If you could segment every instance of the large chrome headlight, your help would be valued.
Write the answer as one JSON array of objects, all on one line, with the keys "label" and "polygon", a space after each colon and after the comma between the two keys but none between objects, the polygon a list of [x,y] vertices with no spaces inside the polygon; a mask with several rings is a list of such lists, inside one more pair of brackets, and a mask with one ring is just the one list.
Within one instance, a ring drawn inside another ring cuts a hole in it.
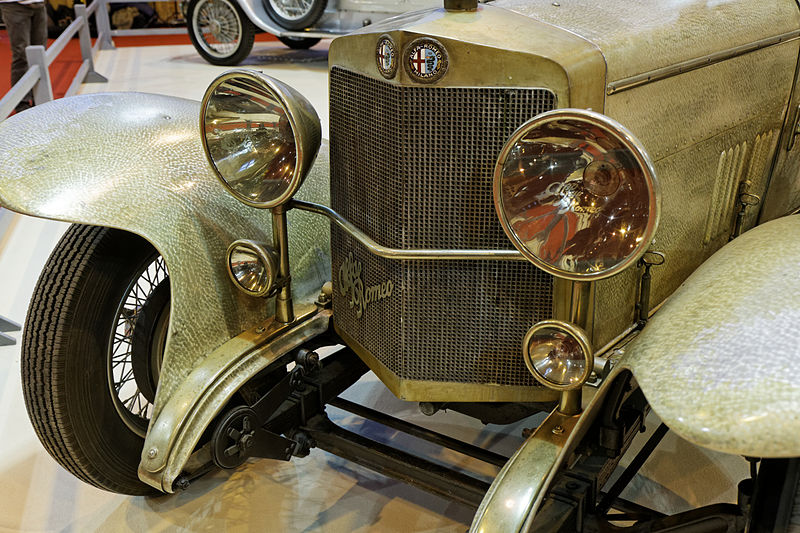
[{"label": "large chrome headlight", "polygon": [[600,114],[585,110],[563,109],[542,114],[519,128],[504,146],[496,165],[494,179],[494,198],[496,210],[505,232],[519,250],[536,265],[553,275],[572,280],[594,280],[612,276],[636,261],[647,249],[657,226],[660,208],[658,185],[650,158],[631,133],[618,123]]},{"label": "large chrome headlight", "polygon": [[201,138],[208,159],[223,184],[236,198],[248,205],[263,208],[272,208],[287,202],[301,185],[316,156],[321,140],[321,130],[318,116],[309,102],[293,89],[275,79],[258,72],[249,70],[233,70],[225,73],[212,82],[204,96],[201,109]]}]

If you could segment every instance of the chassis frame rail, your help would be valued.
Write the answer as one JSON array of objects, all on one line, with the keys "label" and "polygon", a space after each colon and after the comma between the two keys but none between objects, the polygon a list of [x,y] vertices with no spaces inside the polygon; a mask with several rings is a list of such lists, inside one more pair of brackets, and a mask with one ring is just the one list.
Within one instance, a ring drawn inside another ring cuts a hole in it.
[{"label": "chassis frame rail", "polygon": [[388,476],[435,494],[477,509],[489,487],[489,483],[472,477],[344,429],[334,424],[324,414],[313,419],[303,428],[314,441],[318,448]]}]

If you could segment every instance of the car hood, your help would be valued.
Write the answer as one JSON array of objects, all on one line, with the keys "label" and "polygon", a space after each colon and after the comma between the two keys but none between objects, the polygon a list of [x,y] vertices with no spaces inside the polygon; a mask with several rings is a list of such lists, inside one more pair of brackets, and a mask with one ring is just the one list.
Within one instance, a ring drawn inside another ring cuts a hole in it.
[{"label": "car hood", "polygon": [[558,0],[496,0],[493,4],[559,27],[582,37],[599,47],[606,59],[609,83],[632,76],[744,46],[765,39],[798,31],[800,27],[800,11],[794,0],[767,0],[756,2],[748,0],[644,0],[633,2],[629,0]]}]

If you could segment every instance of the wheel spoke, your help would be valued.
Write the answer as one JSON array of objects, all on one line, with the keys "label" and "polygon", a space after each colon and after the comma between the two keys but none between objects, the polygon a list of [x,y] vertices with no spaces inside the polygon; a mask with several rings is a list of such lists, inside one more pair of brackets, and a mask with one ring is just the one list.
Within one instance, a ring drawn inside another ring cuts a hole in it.
[{"label": "wheel spoke", "polygon": [[[108,376],[111,390],[121,415],[127,413],[129,419],[149,420],[152,412],[152,405],[145,395],[140,391],[138,385],[133,362],[133,334],[142,315],[142,311],[161,282],[168,279],[168,273],[163,258],[159,256],[138,274],[138,278],[131,284],[128,292],[123,299],[109,343],[108,358]],[[207,9],[200,14],[204,24],[212,23]]]}]

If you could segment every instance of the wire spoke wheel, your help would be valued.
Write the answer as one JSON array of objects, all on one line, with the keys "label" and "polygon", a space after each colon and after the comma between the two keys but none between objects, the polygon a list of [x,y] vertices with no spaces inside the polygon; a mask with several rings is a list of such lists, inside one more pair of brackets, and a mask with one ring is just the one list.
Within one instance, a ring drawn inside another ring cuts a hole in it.
[{"label": "wire spoke wheel", "polygon": [[307,15],[311,10],[314,4],[313,0],[269,0],[275,11],[283,17],[289,20],[297,20]]},{"label": "wire spoke wheel", "polygon": [[[121,418],[132,431],[144,437],[153,409],[154,394],[162,361],[169,316],[169,300],[159,296],[159,287],[168,287],[168,273],[163,258],[159,256],[143,269],[131,283],[118,307],[114,328],[110,337],[107,374],[109,389],[116,409]],[[136,333],[138,327],[147,327],[147,316],[156,315],[154,328],[149,328],[155,333],[142,349],[136,350]],[[149,384],[144,391],[143,383]]]},{"label": "wire spoke wheel", "polygon": [[227,57],[236,49],[240,41],[242,33],[242,24],[234,7],[226,0],[201,0],[194,12],[195,25],[200,29],[201,43],[207,52],[218,57]]},{"label": "wire spoke wheel", "polygon": [[323,13],[327,4],[327,0],[265,0],[265,6],[270,17],[277,23],[288,30],[301,30],[309,28],[319,20]]},{"label": "wire spoke wheel", "polygon": [[187,14],[188,29],[191,40],[200,55],[212,64],[223,65],[235,65],[242,61],[249,53],[253,46],[255,29],[252,23],[234,0],[191,0],[188,7]]}]

